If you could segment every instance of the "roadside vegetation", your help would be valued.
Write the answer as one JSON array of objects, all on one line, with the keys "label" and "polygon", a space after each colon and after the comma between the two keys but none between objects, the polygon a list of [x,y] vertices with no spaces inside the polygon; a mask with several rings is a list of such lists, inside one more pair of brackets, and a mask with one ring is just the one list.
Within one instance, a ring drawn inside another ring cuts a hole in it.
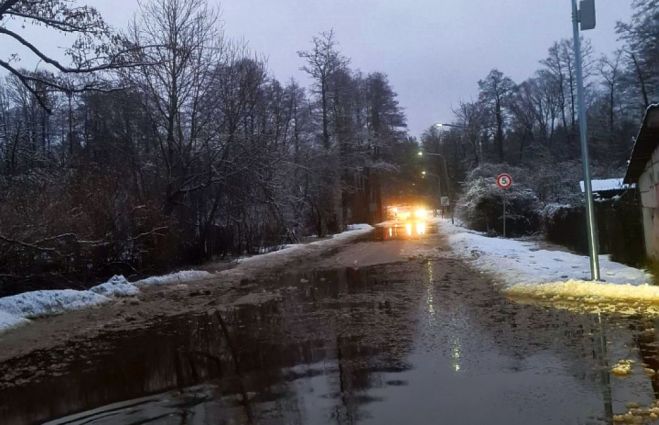
[{"label": "roadside vegetation", "polygon": [[[124,32],[111,31],[94,8],[78,7],[69,1],[35,2],[0,0],[0,37],[22,44],[26,55],[35,55],[53,70],[33,72],[19,67],[20,61],[0,64],[9,73],[0,83],[0,279],[9,282],[22,279],[54,281],[62,278],[84,280],[120,273],[128,275],[148,273],[226,255],[258,253],[312,234],[320,236],[341,231],[347,223],[375,221],[386,190],[396,190],[403,178],[400,163],[415,154],[415,143],[406,136],[406,119],[385,73],[355,70],[342,52],[331,30],[300,46],[299,63],[313,83],[307,88],[292,80],[284,82],[274,79],[261,55],[224,33],[218,13],[203,0],[156,0],[145,2]],[[32,25],[44,26],[53,33],[64,33],[77,38],[67,52],[72,65],[65,66],[27,41]]]},{"label": "roadside vegetation", "polygon": [[[511,195],[511,234],[526,234],[542,232],[539,219],[550,227],[561,220],[553,214],[564,214],[570,210],[583,216],[583,197],[578,186],[582,176],[579,142],[573,45],[571,40],[563,39],[549,46],[546,56],[539,60],[539,69],[525,81],[515,82],[496,68],[478,82],[479,94],[477,99],[460,103],[456,108],[451,127],[432,126],[424,134],[421,141],[425,150],[440,153],[446,160],[451,187],[449,193],[462,194],[457,211],[467,225],[475,229],[501,233],[501,194],[494,184],[494,177],[501,172],[511,172],[515,183]],[[616,24],[620,47],[607,55],[598,53],[584,40],[584,70],[587,104],[589,145],[594,179],[622,178],[637,133],[646,108],[659,100],[659,6],[658,0],[634,0],[632,20]],[[622,201],[618,198],[597,205],[605,210],[622,208],[630,214],[624,205],[635,202],[636,193],[631,189]],[[426,166],[436,174],[441,175],[443,163],[430,160]],[[636,216],[632,215],[640,229],[640,212],[636,209]],[[570,232],[565,226],[549,232]],[[629,233],[635,237],[640,234],[635,230]],[[611,245],[612,241],[603,241],[602,245]],[[608,213],[603,210],[601,220]]]}]

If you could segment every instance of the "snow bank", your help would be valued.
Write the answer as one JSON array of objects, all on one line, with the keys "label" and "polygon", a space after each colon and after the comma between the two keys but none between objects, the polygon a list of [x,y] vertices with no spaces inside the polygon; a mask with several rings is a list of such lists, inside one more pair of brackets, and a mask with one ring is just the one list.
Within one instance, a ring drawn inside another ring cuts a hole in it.
[{"label": "snow bank", "polygon": [[11,314],[0,310],[0,332],[15,327],[23,325],[29,323],[29,320],[25,318],[18,315]]},{"label": "snow bank", "polygon": [[[216,276],[208,271],[185,270],[165,275],[149,277],[132,283],[127,281],[122,275],[114,276],[106,282],[82,291],[69,289],[63,290],[46,290],[27,292],[21,294],[0,298],[0,332],[16,326],[28,323],[30,318],[59,314],[67,311],[76,310],[109,302],[112,297],[131,296],[139,293],[139,286],[162,285],[181,283],[210,278]],[[368,233],[374,228],[365,224],[348,226],[348,230],[332,237],[311,243],[290,245],[281,250],[239,260],[240,263],[247,263],[251,266],[267,266],[274,262],[275,264],[288,257],[295,258],[335,246]]]},{"label": "snow bank", "polygon": [[580,313],[611,313],[629,315],[659,316],[659,287],[651,285],[609,284],[591,281],[570,280],[563,282],[555,282],[537,285],[521,284],[504,289],[504,293],[520,302],[554,307]]},{"label": "snow bank", "polygon": [[181,283],[198,280],[207,279],[213,277],[213,274],[205,271],[189,270],[182,271],[160,276],[155,276],[147,278],[134,282],[134,285],[142,286],[159,285]]},{"label": "snow bank", "polygon": [[139,292],[138,288],[131,284],[122,276],[113,276],[109,281],[93,287],[88,290],[75,290],[71,289],[59,290],[46,290],[32,291],[6,297],[0,298],[0,332],[21,325],[29,323],[28,318],[34,318],[58,314],[68,311],[72,311],[102,304],[110,301],[111,297],[135,295]]},{"label": "snow bank", "polygon": [[268,266],[284,260],[288,260],[308,255],[312,255],[322,249],[335,247],[349,241],[365,235],[371,232],[374,228],[367,224],[357,224],[353,225],[349,225],[347,230],[341,233],[333,235],[329,238],[305,244],[293,244],[285,246],[280,250],[260,255],[238,259],[238,263],[253,266]]},{"label": "snow bank", "polygon": [[[566,252],[542,249],[535,243],[503,238],[492,238],[455,226],[443,220],[440,225],[447,237],[450,244],[456,254],[470,261],[478,268],[499,277],[507,287],[519,284],[534,284],[563,281],[570,279],[586,280],[590,279],[589,257]],[[650,281],[652,277],[644,271],[611,261],[604,255],[599,257],[602,279],[608,283],[629,284],[639,285]]]},{"label": "snow bank", "polygon": [[[369,231],[373,229],[371,225],[363,223],[359,224],[352,224],[347,226],[347,231],[352,231],[356,230],[365,231]],[[344,234],[347,232],[345,232],[344,232],[338,235]]]},{"label": "snow bank", "polygon": [[134,285],[127,281],[123,275],[115,275],[105,283],[92,287],[89,291],[102,295],[112,297],[130,296],[135,295],[139,292],[139,289]]},{"label": "snow bank", "polygon": [[25,318],[31,318],[62,313],[66,311],[80,309],[86,307],[100,304],[109,301],[108,297],[94,293],[90,291],[81,291],[69,289],[63,290],[45,290],[33,291],[11,296],[0,298],[0,311]]},{"label": "snow bank", "polygon": [[527,296],[554,299],[559,298],[571,300],[579,300],[580,302],[599,303],[603,301],[609,302],[611,301],[634,302],[649,304],[659,304],[659,286],[645,284],[641,285],[621,284],[603,284],[599,282],[575,280],[569,280],[564,282],[553,282],[539,285],[519,284],[505,290],[507,294],[520,297],[525,297]]}]

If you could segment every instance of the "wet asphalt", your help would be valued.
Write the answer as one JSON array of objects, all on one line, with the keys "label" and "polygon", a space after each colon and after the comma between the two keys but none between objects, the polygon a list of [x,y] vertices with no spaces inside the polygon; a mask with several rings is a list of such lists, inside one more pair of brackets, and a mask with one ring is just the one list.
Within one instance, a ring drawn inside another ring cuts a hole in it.
[{"label": "wet asphalt", "polygon": [[[258,287],[270,295],[252,303],[202,313],[158,319],[142,330],[103,333],[98,338],[47,352],[36,352],[0,366],[0,374],[13,370],[48,370],[40,379],[23,379],[0,390],[0,424],[175,424],[179,425],[260,424],[607,424],[634,405],[651,406],[659,393],[659,380],[646,369],[659,369],[655,319],[639,316],[596,315],[516,303],[504,297],[491,280],[447,254],[434,259],[402,258],[399,262],[360,268],[345,268],[297,273],[293,267],[286,273],[262,277]],[[632,373],[624,378],[610,374],[612,364],[622,359],[634,360]],[[653,419],[646,414],[635,423],[651,423]]]}]

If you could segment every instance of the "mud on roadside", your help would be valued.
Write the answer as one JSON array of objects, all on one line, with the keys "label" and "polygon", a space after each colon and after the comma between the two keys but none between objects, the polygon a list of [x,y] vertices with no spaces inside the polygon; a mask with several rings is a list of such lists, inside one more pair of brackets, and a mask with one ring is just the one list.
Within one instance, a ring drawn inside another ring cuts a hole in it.
[{"label": "mud on roadside", "polygon": [[[274,277],[293,270],[302,273],[322,268],[360,267],[355,261],[355,254],[360,252],[359,244],[374,244],[367,241],[368,237],[362,237],[355,240],[326,247],[318,247],[314,250],[273,261],[256,261],[247,266],[239,265],[219,272],[213,278],[181,284],[146,287],[136,296],[122,299],[97,307],[75,311],[35,320],[29,325],[10,330],[0,335],[0,365],[10,360],[33,353],[70,345],[74,341],[90,341],[105,333],[133,331],[151,326],[154,322],[182,314],[196,314],[231,308],[235,303],[258,302],[278,294],[265,282],[271,282]],[[447,248],[440,234],[423,240],[409,241],[408,245],[419,249],[409,249],[397,258],[389,255],[381,259],[381,263],[416,260],[441,255]],[[381,250],[383,242],[377,242],[378,246],[364,247],[364,251]],[[341,251],[347,248],[353,251],[349,257],[341,256]],[[9,384],[6,377],[0,386]],[[366,266],[375,263],[371,260]]]}]

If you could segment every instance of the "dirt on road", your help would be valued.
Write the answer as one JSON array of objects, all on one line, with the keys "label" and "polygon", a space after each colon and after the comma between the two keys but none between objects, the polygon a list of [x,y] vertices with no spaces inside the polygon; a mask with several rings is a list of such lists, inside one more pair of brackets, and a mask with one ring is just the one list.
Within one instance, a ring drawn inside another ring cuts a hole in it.
[{"label": "dirt on road", "polygon": [[[554,425],[558,423],[609,424],[622,417],[628,423],[646,423],[659,402],[658,320],[649,317],[568,311],[547,306],[517,303],[503,295],[494,282],[451,254],[439,235],[416,241],[357,241],[278,260],[263,258],[245,262],[208,280],[178,286],[150,288],[136,298],[43,320],[5,335],[0,344],[0,417],[2,425],[131,425],[148,423],[200,425],[271,424],[425,424],[429,423]],[[624,377],[614,376],[611,371],[620,363],[630,366]]]},{"label": "dirt on road", "polygon": [[[347,267],[356,268],[399,261],[414,261],[441,255],[448,251],[441,235],[433,235],[425,239],[392,241],[386,244],[372,241],[370,235],[362,238],[315,246],[293,255],[255,257],[227,270],[223,263],[220,268],[210,264],[203,268],[209,270],[221,269],[212,278],[179,284],[144,287],[137,296],[118,299],[108,304],[35,320],[30,324],[0,334],[0,364],[36,351],[46,351],[58,346],[66,346],[77,340],[91,340],[106,332],[127,332],[146,327],[154,321],[183,314],[191,314],[226,309],[246,303],[260,303],[278,295],[273,288],[263,283],[294,268],[297,273],[313,270]],[[0,377],[0,386],[14,384],[8,377]]]}]

